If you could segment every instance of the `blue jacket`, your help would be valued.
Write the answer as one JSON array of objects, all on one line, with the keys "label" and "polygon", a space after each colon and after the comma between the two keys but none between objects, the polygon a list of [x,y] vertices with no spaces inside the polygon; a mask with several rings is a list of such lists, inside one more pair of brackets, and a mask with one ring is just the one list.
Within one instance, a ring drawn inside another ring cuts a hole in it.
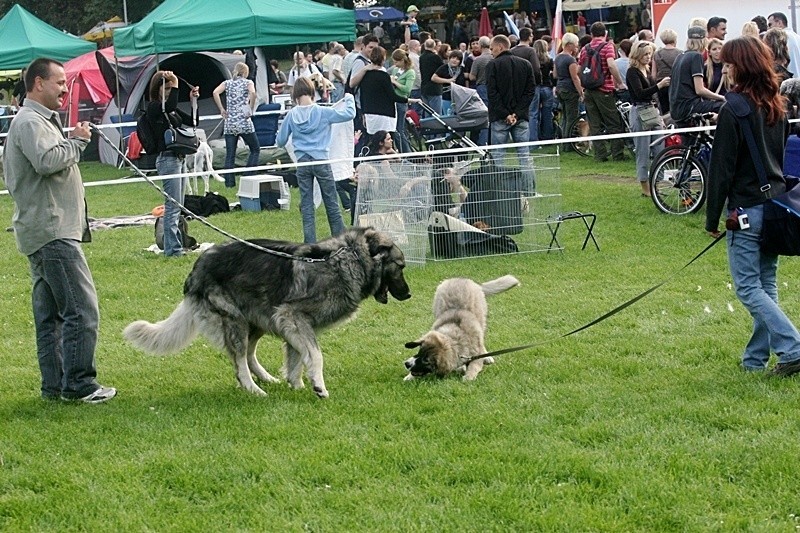
[{"label": "blue jacket", "polygon": [[295,106],[285,117],[277,135],[276,144],[280,147],[284,147],[291,136],[295,155],[298,160],[305,154],[316,160],[328,160],[331,140],[331,124],[345,122],[354,119],[356,111],[352,94],[345,94],[345,109],[340,109],[332,107],[322,107],[315,104],[303,106]]}]

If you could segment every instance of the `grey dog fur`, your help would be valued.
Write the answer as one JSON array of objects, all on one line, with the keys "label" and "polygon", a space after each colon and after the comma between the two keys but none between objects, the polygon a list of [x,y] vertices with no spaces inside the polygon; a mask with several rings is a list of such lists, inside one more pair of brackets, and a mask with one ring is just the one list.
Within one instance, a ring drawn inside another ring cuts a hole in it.
[{"label": "grey dog fur", "polygon": [[322,376],[323,359],[315,333],[347,320],[356,312],[361,301],[371,296],[381,303],[387,303],[389,292],[395,299],[404,300],[411,296],[402,271],[405,265],[403,253],[387,235],[370,228],[352,228],[341,235],[313,244],[298,244],[279,241],[259,240],[250,241],[263,247],[297,256],[326,260],[315,262],[288,259],[264,252],[240,242],[231,242],[214,246],[199,258],[184,285],[184,298],[169,317],[155,324],[139,320],[126,327],[122,335],[139,350],[158,355],[174,353],[184,349],[200,333],[226,352],[233,363],[238,382],[247,391],[260,395],[266,394],[253,380],[253,375],[263,382],[278,382],[257,362],[256,351],[258,340],[267,333],[284,339],[284,376],[294,389],[303,388],[302,372],[304,366],[314,391],[320,398],[329,396]]}]

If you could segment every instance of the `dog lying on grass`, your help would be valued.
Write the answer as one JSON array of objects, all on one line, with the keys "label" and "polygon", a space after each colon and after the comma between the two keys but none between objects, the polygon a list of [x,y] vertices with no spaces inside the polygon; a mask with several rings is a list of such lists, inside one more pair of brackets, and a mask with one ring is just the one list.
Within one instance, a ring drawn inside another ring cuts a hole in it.
[{"label": "dog lying on grass", "polygon": [[311,245],[267,240],[248,241],[284,255],[279,256],[236,241],[216,245],[205,252],[196,262],[184,285],[184,298],[168,318],[154,324],[138,320],[125,328],[123,336],[138,349],[156,355],[175,353],[185,348],[200,333],[225,351],[233,364],[239,385],[253,394],[264,395],[264,391],[254,382],[253,376],[266,383],[278,381],[261,366],[256,357],[256,344],[265,333],[284,339],[284,375],[293,389],[303,388],[302,374],[304,366],[314,391],[321,398],[329,397],[323,378],[323,355],[316,336],[318,332],[342,322],[354,315],[361,301],[372,295],[379,303],[387,304],[389,293],[397,300],[405,300],[412,296],[403,275],[404,255],[388,235],[369,228],[353,228],[340,235]]},{"label": "dog lying on grass", "polygon": [[494,362],[491,357],[483,358],[467,363],[470,358],[487,352],[484,343],[484,338],[487,328],[488,307],[485,296],[501,293],[519,285],[519,281],[510,274],[482,284],[464,278],[454,278],[443,281],[435,292],[433,305],[434,323],[431,330],[416,341],[406,343],[405,347],[410,349],[419,348],[417,355],[406,360],[404,364],[409,373],[404,380],[409,380],[431,374],[442,377],[457,371],[464,373],[463,380],[474,380],[485,364],[490,364]]}]

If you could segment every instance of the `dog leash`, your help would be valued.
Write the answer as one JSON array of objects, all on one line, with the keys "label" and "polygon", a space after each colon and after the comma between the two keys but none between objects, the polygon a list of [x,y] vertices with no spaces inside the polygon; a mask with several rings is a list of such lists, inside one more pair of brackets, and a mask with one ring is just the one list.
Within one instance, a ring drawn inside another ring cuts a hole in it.
[{"label": "dog leash", "polygon": [[297,256],[277,250],[266,248],[259,245],[236,236],[209,222],[206,218],[194,213],[166,192],[152,180],[142,171],[95,125],[90,123],[89,126],[113,148],[134,171],[138,176],[142,178],[153,187],[168,201],[175,203],[183,213],[199,221],[204,225],[230,239],[258,250],[269,254],[295,261],[300,261],[308,263],[312,263],[325,262],[348,249],[347,247],[340,248],[329,255],[321,258]]},{"label": "dog leash", "polygon": [[686,264],[679,269],[671,276],[667,278],[646,290],[586,324],[566,333],[541,341],[510,348],[502,349],[471,357],[464,362],[464,366],[479,359],[516,352],[551,343],[578,333],[591,327],[607,319],[632,305],[670,281],[678,274],[687,268],[707,252],[725,237],[725,232],[723,232]]}]

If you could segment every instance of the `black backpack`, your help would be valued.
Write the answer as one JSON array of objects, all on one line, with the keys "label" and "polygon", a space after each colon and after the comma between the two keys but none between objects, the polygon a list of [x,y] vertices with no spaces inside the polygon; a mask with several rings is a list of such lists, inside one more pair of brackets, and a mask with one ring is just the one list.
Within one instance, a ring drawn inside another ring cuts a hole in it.
[{"label": "black backpack", "polygon": [[151,123],[147,117],[146,112],[142,111],[139,115],[136,121],[136,130],[138,138],[144,150],[147,154],[153,155],[158,152],[158,145],[154,131]]},{"label": "black backpack", "polygon": [[[354,94],[358,88],[350,88],[350,81],[352,74],[352,67],[345,82],[345,87],[344,85],[345,93]],[[354,65],[356,61],[361,61],[365,66],[370,63],[360,54],[355,57],[353,63]]]},{"label": "black backpack", "polygon": [[[195,238],[189,235],[187,218],[183,215],[179,216],[178,226],[182,239],[182,247],[185,249],[191,250],[196,248],[198,244]],[[155,240],[156,244],[160,250],[164,250],[164,216],[156,217],[155,226]]]},{"label": "black backpack", "polygon": [[584,89],[600,89],[604,84],[605,76],[600,53],[603,47],[607,45],[607,40],[596,48],[592,48],[589,43],[584,47],[585,53],[580,65],[580,75],[581,83]]}]

